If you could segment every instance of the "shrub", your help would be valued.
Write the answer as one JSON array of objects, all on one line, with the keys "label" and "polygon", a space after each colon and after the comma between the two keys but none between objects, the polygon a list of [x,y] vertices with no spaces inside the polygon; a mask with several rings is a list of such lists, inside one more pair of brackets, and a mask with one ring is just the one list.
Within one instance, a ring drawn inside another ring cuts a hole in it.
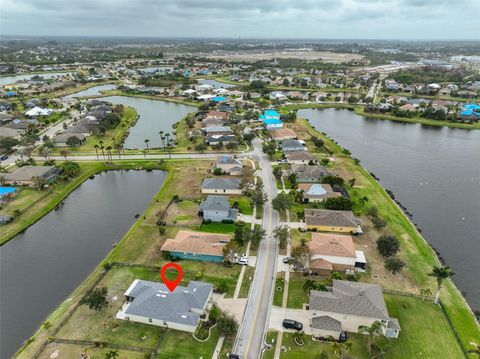
[{"label": "shrub", "polygon": [[371,219],[373,220],[372,221],[375,227],[375,228],[379,229],[385,227],[387,223],[386,222],[385,220],[379,217],[375,217]]},{"label": "shrub", "polygon": [[398,239],[396,237],[389,235],[382,235],[377,241],[377,249],[381,255],[385,257],[385,258],[392,257],[396,255],[400,248],[400,244]]},{"label": "shrub", "polygon": [[324,201],[324,206],[326,209],[333,210],[351,210],[353,205],[352,201],[348,198],[342,197],[336,197],[332,198],[328,198],[328,199]]},{"label": "shrub", "polygon": [[390,258],[387,258],[385,261],[385,268],[393,273],[394,275],[402,270],[405,265],[405,261],[404,263],[401,259],[394,257]]}]

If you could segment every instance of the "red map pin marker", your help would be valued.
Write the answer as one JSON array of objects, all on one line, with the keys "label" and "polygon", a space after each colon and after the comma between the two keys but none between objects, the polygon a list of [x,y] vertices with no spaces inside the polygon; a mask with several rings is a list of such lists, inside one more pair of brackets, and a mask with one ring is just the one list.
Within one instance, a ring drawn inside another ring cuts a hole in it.
[{"label": "red map pin marker", "polygon": [[[170,263],[167,263],[161,268],[160,273],[162,279],[165,284],[170,291],[173,292],[181,281],[183,274],[182,268],[177,264],[172,262],[168,262]],[[178,271],[178,275],[176,279],[172,281],[168,279],[165,275],[165,273],[168,268],[174,268]]]}]

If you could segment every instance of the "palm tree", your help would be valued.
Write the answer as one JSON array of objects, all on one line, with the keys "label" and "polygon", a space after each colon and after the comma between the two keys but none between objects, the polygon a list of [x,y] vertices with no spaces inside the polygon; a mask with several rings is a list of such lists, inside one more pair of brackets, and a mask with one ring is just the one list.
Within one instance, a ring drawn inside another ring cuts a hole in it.
[{"label": "palm tree", "polygon": [[112,146],[107,146],[106,149],[109,156],[108,156],[110,160],[112,160],[112,156],[111,149],[112,151]]},{"label": "palm tree", "polygon": [[382,323],[378,321],[376,321],[370,326],[360,326],[358,331],[359,333],[368,335],[368,348],[370,353],[372,349],[375,342],[375,338],[378,336],[382,336],[383,335],[382,331],[382,327],[383,327]]},{"label": "palm tree", "polygon": [[65,159],[66,161],[67,159],[67,157],[69,153],[67,150],[61,150],[60,153]]},{"label": "palm tree", "polygon": [[105,353],[104,358],[107,359],[114,359],[118,357],[119,357],[119,355],[118,350],[110,350],[109,352]]},{"label": "palm tree", "polygon": [[146,145],[146,150],[148,154],[149,151],[149,144],[150,140],[149,139],[145,139],[144,141]]},{"label": "palm tree", "polygon": [[304,291],[308,293],[310,290],[314,290],[316,287],[315,281],[311,280],[312,279],[308,279],[304,282],[303,287]]},{"label": "palm tree", "polygon": [[165,142],[164,144],[165,137],[163,136],[164,132],[163,130],[159,132],[159,133],[161,140],[162,144],[162,148],[165,148]]},{"label": "palm tree", "polygon": [[99,159],[98,151],[99,147],[99,145],[97,144],[95,144],[94,147],[96,151],[97,160],[98,159]]},{"label": "palm tree", "polygon": [[101,144],[100,149],[102,153],[103,158],[105,159],[105,154],[104,149],[105,149],[103,145],[102,146]]},{"label": "palm tree", "polygon": [[443,280],[447,279],[455,274],[449,266],[441,267],[437,266],[433,268],[432,272],[427,275],[432,276],[436,278],[437,282],[437,291],[436,291],[434,303],[438,304],[440,292],[443,284]]}]

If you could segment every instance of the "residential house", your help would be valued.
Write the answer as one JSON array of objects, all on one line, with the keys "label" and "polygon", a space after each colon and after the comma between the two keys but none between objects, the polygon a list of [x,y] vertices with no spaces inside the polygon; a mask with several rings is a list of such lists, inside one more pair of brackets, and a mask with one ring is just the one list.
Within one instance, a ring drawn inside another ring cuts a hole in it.
[{"label": "residential house", "polygon": [[231,221],[235,222],[237,218],[238,209],[230,207],[229,199],[228,196],[213,195],[209,195],[206,200],[202,201],[199,207],[198,212],[199,215],[202,216],[205,221],[219,222],[226,221]]},{"label": "residential house", "polygon": [[228,126],[211,126],[202,129],[203,133],[208,136],[219,135],[231,135],[232,133],[232,131],[230,127]]},{"label": "residential house", "polygon": [[226,144],[232,142],[236,142],[236,137],[232,134],[227,135],[223,135],[217,134],[219,135],[208,135],[205,139],[206,144],[211,145],[221,145]]},{"label": "residential house", "polygon": [[172,293],[163,282],[161,283],[135,279],[125,293],[125,303],[116,315],[117,319],[125,320],[193,333],[198,325],[200,319],[206,312],[208,303],[213,290],[212,284],[202,282],[192,281],[186,287],[178,286]]},{"label": "residential house", "polygon": [[269,132],[275,141],[281,141],[291,139],[295,139],[297,138],[297,134],[292,130],[287,128],[277,128],[279,129],[270,130]]},{"label": "residential house", "polygon": [[260,115],[259,120],[262,121],[267,130],[275,129],[283,127],[283,123],[280,119],[280,115],[277,111],[270,109],[264,111],[264,114]]},{"label": "residential house", "polygon": [[231,178],[218,177],[214,178],[205,178],[202,185],[202,194],[241,194],[242,192],[240,185],[241,185],[241,180],[237,178]]},{"label": "residential house", "polygon": [[309,152],[305,150],[301,150],[303,151],[298,151],[290,152],[286,153],[285,156],[287,160],[288,163],[293,164],[315,164],[318,162],[316,158]]},{"label": "residential house", "polygon": [[56,135],[53,139],[53,141],[57,147],[66,147],[70,146],[67,143],[68,139],[73,137],[78,139],[80,143],[80,144],[84,144],[86,141],[86,137],[80,133],[63,133]]},{"label": "residential house", "polygon": [[312,202],[322,202],[329,198],[333,198],[343,196],[339,192],[335,192],[329,184],[311,183],[298,183],[298,191],[303,191],[303,195],[305,202],[309,203]]},{"label": "residential house", "polygon": [[319,209],[305,209],[304,212],[307,229],[328,232],[351,233],[357,234],[362,233],[361,227],[362,223],[361,219],[354,216],[354,214],[350,211],[327,210]]},{"label": "residential house", "polygon": [[5,126],[1,126],[3,127],[0,127],[0,137],[8,137],[20,140],[23,132],[23,131],[16,129],[10,128]]},{"label": "residential house", "polygon": [[48,116],[52,114],[53,112],[53,110],[48,108],[42,108],[37,106],[25,112],[25,115],[29,117]]},{"label": "residential house", "polygon": [[197,232],[186,230],[179,230],[174,239],[168,238],[161,248],[161,251],[167,252],[172,256],[180,259],[195,260],[222,263],[224,258],[223,249],[231,239],[229,235],[213,233]]},{"label": "residential house", "polygon": [[416,112],[418,111],[418,107],[412,104],[409,103],[399,107],[399,110],[407,112]]},{"label": "residential house", "polygon": [[314,290],[310,291],[309,309],[310,313],[310,324],[312,331],[314,337],[325,338],[331,336],[336,339],[339,339],[341,333],[345,331],[358,333],[360,327],[370,327],[376,320],[382,324],[382,331],[385,336],[389,338],[397,338],[401,329],[397,319],[390,317],[379,285],[339,280],[333,280],[333,285],[329,291],[318,291]]},{"label": "residential house", "polygon": [[[328,276],[332,271],[341,272],[354,271],[357,264],[357,252],[354,246],[352,237],[348,235],[328,233],[312,233],[312,238],[307,244],[310,250],[311,258],[309,262],[309,270],[318,274]],[[359,255],[359,265],[364,269],[366,264],[364,261],[365,256],[361,250],[361,255]]]},{"label": "residential house", "polygon": [[59,169],[53,166],[31,166],[27,165],[19,168],[13,172],[4,174],[4,183],[7,185],[20,185],[33,186],[35,185],[34,178],[39,177],[43,178],[48,184],[56,180],[60,171]]},{"label": "residential house", "polygon": [[221,169],[223,173],[231,175],[240,176],[242,173],[243,164],[242,160],[236,158],[231,156],[224,155],[222,156],[218,156],[216,161],[213,166],[213,169],[217,169],[217,168]]},{"label": "residential house", "polygon": [[321,183],[324,176],[333,175],[325,167],[318,165],[293,164],[291,164],[291,170],[286,172],[295,173],[298,183]]},{"label": "residential house", "polygon": [[288,140],[283,140],[279,142],[279,148],[284,152],[292,152],[305,151],[306,149],[305,145],[303,141],[302,142],[298,140],[292,139],[286,139]]}]

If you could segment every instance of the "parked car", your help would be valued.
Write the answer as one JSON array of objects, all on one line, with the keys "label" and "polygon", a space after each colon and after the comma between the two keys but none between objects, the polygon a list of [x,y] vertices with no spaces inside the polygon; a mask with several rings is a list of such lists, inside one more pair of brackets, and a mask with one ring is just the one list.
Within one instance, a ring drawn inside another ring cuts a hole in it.
[{"label": "parked car", "polygon": [[0,157],[0,160],[3,161],[7,160],[9,158],[8,155],[4,155]]},{"label": "parked car", "polygon": [[292,257],[287,257],[289,256],[283,258],[283,263],[288,264],[291,258]]},{"label": "parked car", "polygon": [[237,259],[237,263],[243,265],[248,265],[248,257],[241,257]]},{"label": "parked car", "polygon": [[290,319],[284,319],[282,324],[284,328],[289,329],[300,331],[303,329],[303,324],[297,321]]}]

